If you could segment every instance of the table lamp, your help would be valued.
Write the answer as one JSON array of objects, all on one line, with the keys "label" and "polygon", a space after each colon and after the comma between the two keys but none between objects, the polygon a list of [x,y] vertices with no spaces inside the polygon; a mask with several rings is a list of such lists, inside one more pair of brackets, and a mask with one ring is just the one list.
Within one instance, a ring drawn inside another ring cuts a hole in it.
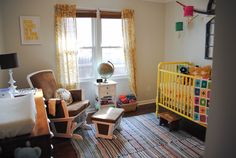
[{"label": "table lamp", "polygon": [[14,85],[16,81],[13,78],[13,73],[12,68],[14,68],[18,67],[18,64],[17,53],[10,53],[8,54],[0,54],[0,69],[8,69],[10,78],[8,83],[10,84],[9,88],[12,93],[17,93],[16,87],[18,87]]}]

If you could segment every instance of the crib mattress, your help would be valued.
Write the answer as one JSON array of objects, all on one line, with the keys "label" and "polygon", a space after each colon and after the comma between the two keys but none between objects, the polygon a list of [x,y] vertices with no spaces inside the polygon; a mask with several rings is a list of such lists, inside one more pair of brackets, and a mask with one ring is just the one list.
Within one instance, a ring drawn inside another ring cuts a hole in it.
[{"label": "crib mattress", "polygon": [[28,94],[28,95],[20,97],[14,98],[1,98],[0,101],[0,139],[2,139],[8,137],[14,137],[20,135],[27,134],[31,133],[35,125],[36,119],[36,108],[33,94]]}]

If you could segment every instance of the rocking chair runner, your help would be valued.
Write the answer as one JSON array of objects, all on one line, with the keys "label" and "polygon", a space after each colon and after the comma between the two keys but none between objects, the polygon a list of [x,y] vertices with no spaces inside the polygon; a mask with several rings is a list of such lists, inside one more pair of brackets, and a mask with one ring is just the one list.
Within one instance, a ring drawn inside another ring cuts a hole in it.
[{"label": "rocking chair runner", "polygon": [[82,100],[82,91],[80,90],[69,90],[72,96],[73,101],[70,105],[66,105],[64,100],[56,99],[55,102],[55,115],[52,115],[49,111],[49,100],[51,99],[55,99],[55,93],[58,87],[57,86],[55,78],[52,70],[41,70],[43,71],[39,71],[29,74],[27,77],[28,82],[31,87],[34,88],[38,88],[42,89],[45,100],[45,104],[47,105],[47,109],[49,120],[50,118],[50,123],[52,131],[56,137],[72,138],[79,139],[84,139],[79,134],[75,134],[73,133],[76,128],[80,126],[88,127],[86,124],[86,116],[87,118],[86,109],[89,107],[90,103],[88,100]]}]

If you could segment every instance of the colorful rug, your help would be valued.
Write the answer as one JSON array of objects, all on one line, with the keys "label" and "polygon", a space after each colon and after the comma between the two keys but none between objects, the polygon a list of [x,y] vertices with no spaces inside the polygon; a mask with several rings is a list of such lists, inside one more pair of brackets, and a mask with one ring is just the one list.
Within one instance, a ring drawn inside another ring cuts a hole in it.
[{"label": "colorful rug", "polygon": [[109,140],[104,139],[95,137],[95,129],[93,125],[91,130],[81,130],[75,131],[82,135],[84,139],[83,141],[76,140],[72,140],[72,143],[77,153],[79,158],[115,158],[119,157],[130,158],[155,158],[159,157],[164,158],[195,158],[202,157],[204,152],[205,147],[203,142],[192,136],[182,131],[169,132],[167,127],[159,126],[159,121],[154,113],[148,114],[123,118],[121,124],[122,131],[114,131],[114,133],[117,137],[117,139]]}]

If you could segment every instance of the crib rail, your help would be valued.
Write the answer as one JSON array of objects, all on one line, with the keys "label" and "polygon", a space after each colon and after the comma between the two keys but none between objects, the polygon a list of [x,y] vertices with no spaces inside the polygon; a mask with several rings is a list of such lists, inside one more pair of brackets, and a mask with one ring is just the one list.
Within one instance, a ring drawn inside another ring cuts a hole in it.
[{"label": "crib rail", "polygon": [[197,77],[184,74],[180,73],[178,73],[177,66],[179,65],[188,66],[192,65],[191,63],[187,62],[161,62],[158,66],[158,73],[157,86],[156,109],[157,107],[156,112],[158,116],[158,106],[161,106],[180,115],[181,116],[193,121],[194,105],[193,100],[194,96],[194,92],[195,80]]}]

